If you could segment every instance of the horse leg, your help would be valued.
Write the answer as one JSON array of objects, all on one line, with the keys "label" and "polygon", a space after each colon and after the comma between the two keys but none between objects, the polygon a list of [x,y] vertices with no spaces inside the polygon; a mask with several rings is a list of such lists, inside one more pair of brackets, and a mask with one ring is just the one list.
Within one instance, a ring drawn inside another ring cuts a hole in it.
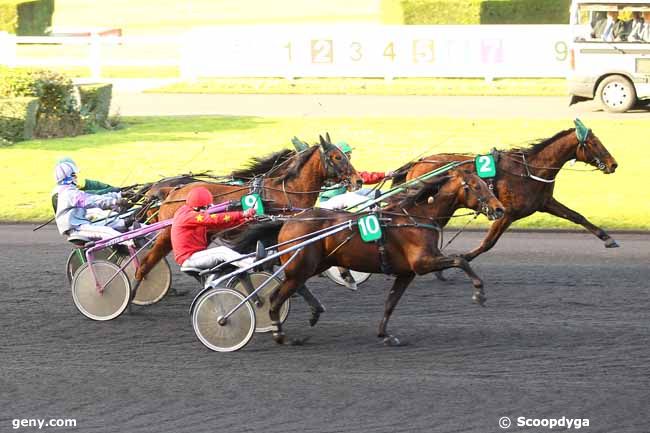
[{"label": "horse leg", "polygon": [[316,296],[303,284],[296,290],[299,295],[303,297],[303,298],[309,306],[311,311],[311,316],[309,320],[310,326],[314,326],[318,321],[321,314],[327,310],[325,308]]},{"label": "horse leg", "polygon": [[618,243],[602,229],[588,221],[584,216],[575,211],[574,211],[551,197],[551,198],[545,205],[542,211],[567,220],[584,227],[600,239],[605,242],[605,248],[614,248],[619,247]]},{"label": "horse leg", "polygon": [[472,260],[479,255],[491,249],[500,237],[507,229],[514,220],[507,214],[494,222],[490,227],[488,233],[480,245],[476,248],[468,253],[462,254],[462,257],[468,261]]},{"label": "horse leg", "polygon": [[387,334],[386,330],[388,322],[393,311],[404,292],[407,287],[415,277],[415,273],[412,272],[404,275],[399,275],[396,279],[386,299],[384,314],[379,326],[378,337],[383,339],[384,345],[395,346],[400,346],[402,344],[397,337]]},{"label": "horse leg", "polygon": [[271,322],[275,328],[272,332],[272,337],[275,342],[279,344],[285,344],[285,335],[282,329],[282,324],[280,320],[280,310],[283,304],[293,293],[297,291],[299,287],[304,286],[304,280],[302,283],[294,279],[288,278],[290,279],[285,279],[284,283],[276,290],[272,293],[269,299],[270,305],[271,305],[269,311]]},{"label": "horse leg", "polygon": [[469,264],[468,260],[461,256],[433,256],[429,255],[423,257],[414,264],[413,269],[416,273],[421,274],[438,271],[454,267],[462,269],[470,278],[474,287],[474,291],[472,299],[476,303],[483,306],[487,299],[483,289],[483,282],[477,274],[473,270]]},{"label": "horse leg", "polygon": [[157,238],[152,248],[147,253],[141,262],[139,267],[135,275],[136,281],[140,281],[146,277],[150,270],[172,250],[171,239],[171,230],[166,227]]}]

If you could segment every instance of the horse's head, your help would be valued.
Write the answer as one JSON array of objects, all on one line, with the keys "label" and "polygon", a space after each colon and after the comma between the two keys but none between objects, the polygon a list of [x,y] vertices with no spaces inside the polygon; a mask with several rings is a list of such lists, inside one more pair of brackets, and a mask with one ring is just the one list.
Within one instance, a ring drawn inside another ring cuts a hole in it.
[{"label": "horse's head", "polygon": [[346,184],[349,191],[359,189],[364,182],[352,165],[350,161],[344,153],[336,146],[332,144],[328,132],[325,138],[319,135],[320,141],[319,145],[321,162],[324,172],[325,180],[331,181],[335,183],[341,183]]},{"label": "horse's head", "polygon": [[504,206],[493,193],[485,182],[480,177],[470,170],[459,168],[449,172],[450,178],[445,188],[455,192],[458,206],[471,209],[481,213],[488,217],[489,220],[495,220],[501,218],[505,213]]},{"label": "horse's head", "polygon": [[618,165],[616,161],[591,129],[587,128],[579,119],[575,119],[575,134],[577,143],[576,156],[576,160],[586,163],[595,167],[607,174],[614,173]]}]

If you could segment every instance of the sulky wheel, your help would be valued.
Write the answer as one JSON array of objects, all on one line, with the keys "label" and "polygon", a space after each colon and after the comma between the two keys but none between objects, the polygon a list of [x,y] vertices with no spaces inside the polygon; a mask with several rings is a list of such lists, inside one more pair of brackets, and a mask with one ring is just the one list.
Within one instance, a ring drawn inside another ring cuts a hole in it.
[{"label": "sulky wheel", "polygon": [[[92,263],[92,271],[88,263],[83,264],[76,273],[72,282],[72,292],[73,300],[77,308],[82,314],[91,319],[101,321],[111,320],[117,317],[127,308],[131,292],[129,280],[118,266],[108,261],[97,261]],[[96,281],[102,287],[106,285],[101,293],[97,288]]]},{"label": "sulky wheel", "polygon": [[[329,279],[339,285],[345,286],[345,282],[340,273],[339,268],[334,266],[327,269],[324,273]],[[370,278],[372,274],[366,273],[350,270],[352,276],[358,285],[360,285],[365,282]]]},{"label": "sulky wheel", "polygon": [[[128,277],[131,284],[135,291],[134,297],[131,303],[142,306],[154,304],[158,302],[167,294],[172,282],[172,273],[169,264],[165,258],[164,258],[155,265],[141,282],[136,286],[135,274],[137,268],[134,260],[129,263],[124,270],[125,273]],[[143,250],[138,255],[138,260],[140,264],[147,253],[147,250]],[[127,261],[130,257],[123,257],[120,262],[120,266]]]},{"label": "sulky wheel", "polygon": [[[253,306],[256,318],[256,327],[255,332],[261,333],[270,331],[275,328],[272,326],[269,312],[271,304],[269,300],[271,294],[283,283],[279,278],[275,277],[262,288],[250,302]],[[245,276],[236,277],[228,283],[228,287],[232,288],[246,296],[258,287],[272,275],[267,272],[252,272],[248,274],[251,287],[248,287]],[[284,323],[290,311],[290,299],[287,299],[280,309],[280,322]]]},{"label": "sulky wheel", "polygon": [[[82,248],[74,248],[69,255],[66,264],[66,275],[69,283],[71,283],[75,273],[86,261],[85,252]],[[120,257],[117,252],[116,252],[110,248],[105,248],[94,253],[94,260],[108,260],[115,263]]]},{"label": "sulky wheel", "polygon": [[206,291],[197,301],[192,312],[192,325],[199,340],[209,349],[220,352],[229,352],[238,350],[246,345],[250,340],[255,330],[255,315],[251,302],[246,302],[227,319],[220,322],[222,318],[246,298],[235,290],[217,287]]}]

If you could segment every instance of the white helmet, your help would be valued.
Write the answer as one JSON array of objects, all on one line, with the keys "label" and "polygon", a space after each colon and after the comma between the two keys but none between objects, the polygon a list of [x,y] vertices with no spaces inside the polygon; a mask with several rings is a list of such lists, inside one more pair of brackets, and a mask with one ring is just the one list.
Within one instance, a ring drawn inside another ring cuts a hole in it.
[{"label": "white helmet", "polygon": [[73,179],[72,175],[76,173],[76,168],[73,163],[67,162],[61,162],[56,165],[55,170],[55,179],[57,183],[62,185],[74,183],[74,179]]},{"label": "white helmet", "polygon": [[79,173],[79,171],[78,167],[74,161],[69,157],[65,157],[58,160],[57,164],[64,163],[64,162],[67,163],[71,164],[73,168],[75,173]]}]

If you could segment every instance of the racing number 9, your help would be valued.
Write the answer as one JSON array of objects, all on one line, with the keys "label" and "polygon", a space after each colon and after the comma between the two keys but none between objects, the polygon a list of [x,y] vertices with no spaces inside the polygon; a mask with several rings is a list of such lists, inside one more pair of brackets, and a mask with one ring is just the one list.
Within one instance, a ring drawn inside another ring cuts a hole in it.
[{"label": "racing number 9", "polygon": [[556,55],[556,60],[563,62],[567,59],[568,53],[568,48],[566,42],[562,41],[557,41],[554,46],[555,51]]}]

